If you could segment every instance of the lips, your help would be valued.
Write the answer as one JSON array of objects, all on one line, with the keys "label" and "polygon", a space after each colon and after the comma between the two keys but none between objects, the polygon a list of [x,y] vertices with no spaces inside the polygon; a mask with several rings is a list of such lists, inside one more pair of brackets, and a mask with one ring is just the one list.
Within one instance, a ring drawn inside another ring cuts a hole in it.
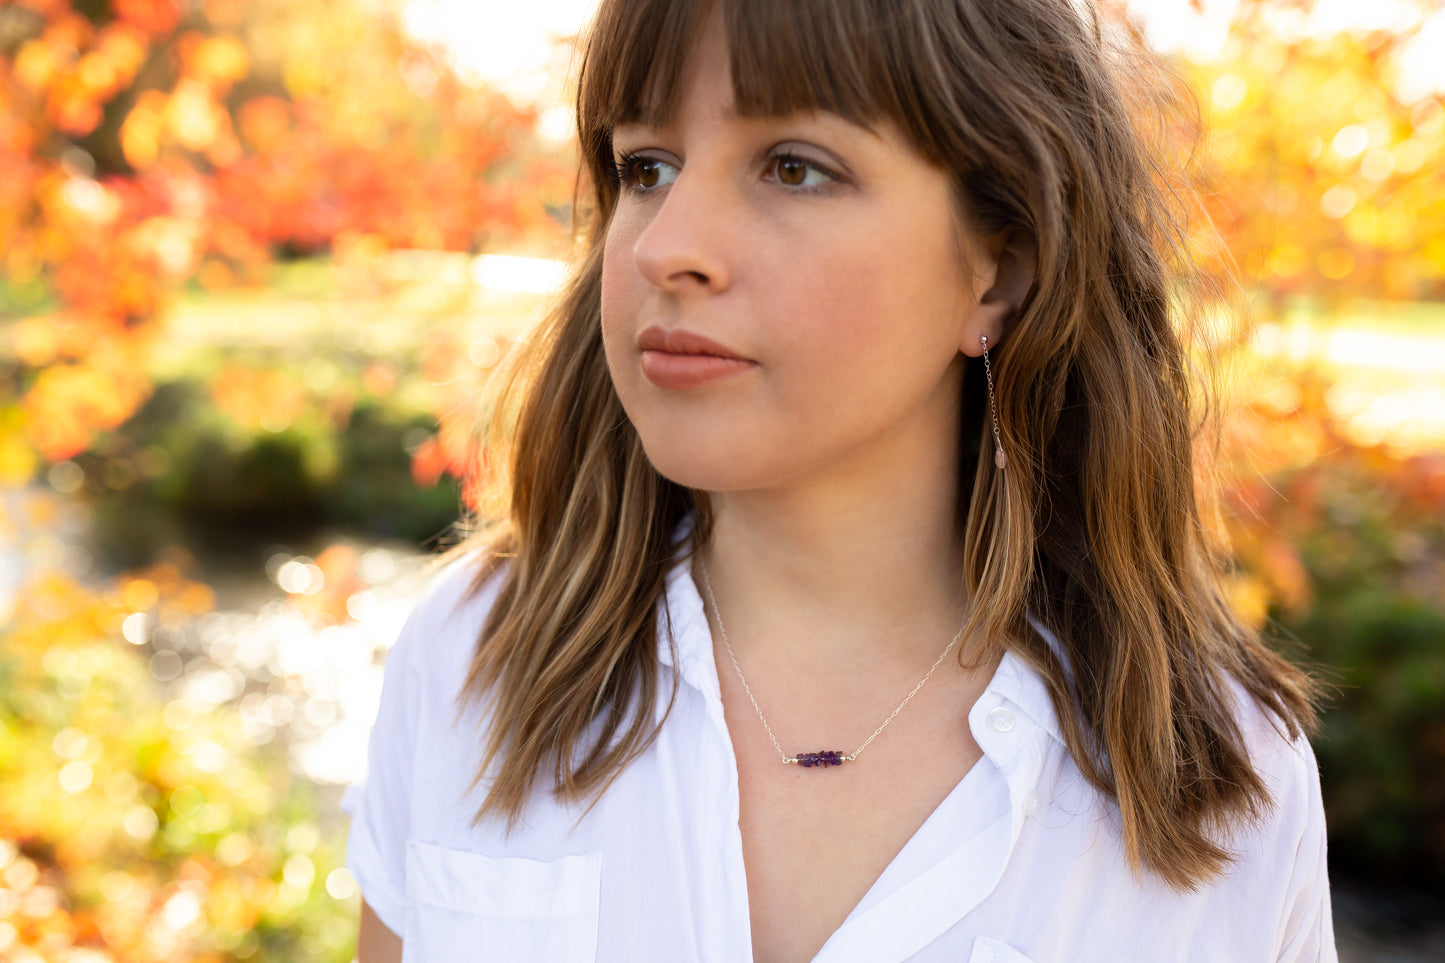
[{"label": "lips", "polygon": [[687,390],[743,373],[757,366],[755,362],[706,337],[682,330],[667,330],[653,325],[640,333],[637,343],[641,351],[641,366],[644,376],[655,385],[666,390]]},{"label": "lips", "polygon": [[644,352],[651,351],[677,355],[701,355],[736,360],[747,360],[724,346],[705,337],[683,330],[667,330],[654,325],[642,331],[638,338],[638,345]]}]

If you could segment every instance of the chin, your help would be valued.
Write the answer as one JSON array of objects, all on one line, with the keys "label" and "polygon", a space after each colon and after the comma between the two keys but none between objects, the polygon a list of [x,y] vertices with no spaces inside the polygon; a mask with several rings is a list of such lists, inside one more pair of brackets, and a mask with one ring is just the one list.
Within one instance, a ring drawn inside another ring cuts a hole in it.
[{"label": "chin", "polygon": [[650,444],[645,437],[643,443],[644,452],[653,468],[666,479],[682,487],[704,491],[731,491],[755,487],[757,480],[749,459],[739,453],[704,449],[696,444]]}]

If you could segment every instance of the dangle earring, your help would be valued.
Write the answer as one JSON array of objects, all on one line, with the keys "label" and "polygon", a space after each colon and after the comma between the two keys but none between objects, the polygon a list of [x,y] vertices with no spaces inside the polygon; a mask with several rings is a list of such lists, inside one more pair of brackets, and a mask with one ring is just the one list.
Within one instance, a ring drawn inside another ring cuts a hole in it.
[{"label": "dangle earring", "polygon": [[996,467],[1001,470],[1007,468],[1007,458],[1001,443],[994,396],[994,388],[991,373],[988,350],[988,339],[986,335],[980,338],[983,348],[983,358],[986,376],[992,425],[992,430],[996,445],[994,458]]}]

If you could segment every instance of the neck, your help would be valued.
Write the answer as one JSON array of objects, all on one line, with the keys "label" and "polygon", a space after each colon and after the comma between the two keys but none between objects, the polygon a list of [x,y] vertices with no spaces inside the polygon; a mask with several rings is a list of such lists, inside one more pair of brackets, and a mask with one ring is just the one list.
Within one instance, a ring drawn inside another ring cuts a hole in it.
[{"label": "neck", "polygon": [[[745,664],[765,665],[787,672],[818,672],[833,664],[890,672],[931,665],[961,626],[967,606],[963,586],[963,551],[958,532],[955,470],[900,474],[895,464],[875,473],[848,472],[845,484],[818,484],[787,491],[710,494],[714,518],[713,535],[701,553],[733,648]],[[925,484],[901,485],[900,478],[926,479]]]}]

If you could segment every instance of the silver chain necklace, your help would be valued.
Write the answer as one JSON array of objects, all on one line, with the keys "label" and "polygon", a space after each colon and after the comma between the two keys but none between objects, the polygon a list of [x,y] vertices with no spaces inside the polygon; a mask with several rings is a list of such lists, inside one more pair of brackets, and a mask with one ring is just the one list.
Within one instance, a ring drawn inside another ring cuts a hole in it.
[{"label": "silver chain necklace", "polygon": [[929,670],[885,720],[850,754],[844,754],[839,750],[823,750],[790,756],[783,751],[751,689],[730,644],[704,562],[699,554],[698,564],[704,587],[726,650],[739,679],[764,729],[783,763],[800,765],[805,768],[835,766],[854,761],[899,714],[929,680],[962,636],[963,628],[955,635]]}]

